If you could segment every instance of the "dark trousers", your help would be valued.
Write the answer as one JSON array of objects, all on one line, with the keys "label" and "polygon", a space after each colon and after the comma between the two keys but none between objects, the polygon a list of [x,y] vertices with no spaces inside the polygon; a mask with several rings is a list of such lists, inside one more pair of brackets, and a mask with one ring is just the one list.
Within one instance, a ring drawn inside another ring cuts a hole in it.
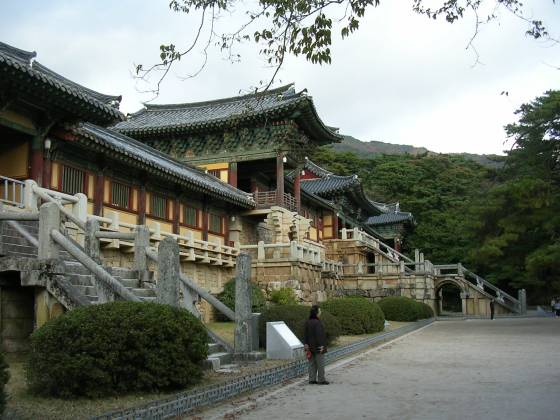
[{"label": "dark trousers", "polygon": [[318,353],[312,353],[312,357],[309,360],[309,382],[325,382],[325,369],[324,354]]}]

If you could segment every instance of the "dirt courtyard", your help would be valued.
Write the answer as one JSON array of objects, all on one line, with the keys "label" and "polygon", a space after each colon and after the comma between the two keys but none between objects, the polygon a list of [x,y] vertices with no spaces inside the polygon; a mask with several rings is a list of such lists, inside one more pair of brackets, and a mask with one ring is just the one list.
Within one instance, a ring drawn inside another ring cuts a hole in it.
[{"label": "dirt courtyard", "polygon": [[560,419],[560,319],[536,319],[520,319],[440,321],[388,344],[327,367],[328,386],[308,385],[306,380],[298,380],[284,386],[271,389],[234,402],[229,402],[197,414],[197,418],[238,419],[437,419]]}]

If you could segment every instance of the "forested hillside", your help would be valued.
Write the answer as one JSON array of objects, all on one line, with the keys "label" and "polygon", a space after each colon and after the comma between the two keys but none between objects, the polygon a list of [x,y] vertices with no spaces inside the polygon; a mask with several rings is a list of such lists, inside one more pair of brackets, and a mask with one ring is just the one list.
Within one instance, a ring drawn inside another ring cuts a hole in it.
[{"label": "forested hillside", "polygon": [[508,126],[506,130],[517,146],[505,158],[505,166],[495,168],[484,166],[458,155],[443,155],[427,153],[414,155],[409,154],[369,156],[364,153],[340,152],[327,147],[321,148],[312,158],[334,172],[347,175],[357,173],[370,197],[378,201],[400,202],[402,211],[412,211],[418,224],[405,243],[405,252],[419,247],[434,263],[462,262],[506,290],[526,287],[530,301],[543,303],[552,296],[560,293],[560,92],[552,91],[530,103],[522,106],[518,112],[520,116],[519,122]]}]

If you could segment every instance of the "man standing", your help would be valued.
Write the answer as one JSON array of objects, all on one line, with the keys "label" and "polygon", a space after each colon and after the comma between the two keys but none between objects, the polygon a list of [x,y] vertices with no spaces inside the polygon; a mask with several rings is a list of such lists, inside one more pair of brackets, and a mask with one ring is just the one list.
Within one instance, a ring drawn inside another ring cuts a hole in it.
[{"label": "man standing", "polygon": [[313,305],[311,309],[309,319],[306,321],[304,335],[304,342],[305,350],[308,355],[309,365],[309,383],[312,384],[328,385],[330,383],[325,380],[325,372],[324,353],[326,353],[326,336],[323,325],[319,318],[320,309],[317,305]]},{"label": "man standing", "polygon": [[491,320],[494,320],[495,308],[495,303],[494,299],[491,299],[490,304]]}]

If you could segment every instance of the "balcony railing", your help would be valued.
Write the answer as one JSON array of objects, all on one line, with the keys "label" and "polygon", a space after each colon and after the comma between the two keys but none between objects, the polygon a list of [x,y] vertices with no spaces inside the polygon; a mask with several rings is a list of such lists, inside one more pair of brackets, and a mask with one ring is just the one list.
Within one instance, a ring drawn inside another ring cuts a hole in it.
[{"label": "balcony railing", "polygon": [[297,211],[297,209],[295,197],[288,193],[284,193],[282,198],[281,203],[278,203],[277,197],[277,193],[274,189],[274,191],[258,191],[253,193],[253,194],[257,209],[267,209],[272,206],[279,205],[291,211]]},{"label": "balcony railing", "polygon": [[24,190],[25,186],[24,182],[3,176],[0,176],[0,202],[1,202],[18,207],[24,207]]}]

